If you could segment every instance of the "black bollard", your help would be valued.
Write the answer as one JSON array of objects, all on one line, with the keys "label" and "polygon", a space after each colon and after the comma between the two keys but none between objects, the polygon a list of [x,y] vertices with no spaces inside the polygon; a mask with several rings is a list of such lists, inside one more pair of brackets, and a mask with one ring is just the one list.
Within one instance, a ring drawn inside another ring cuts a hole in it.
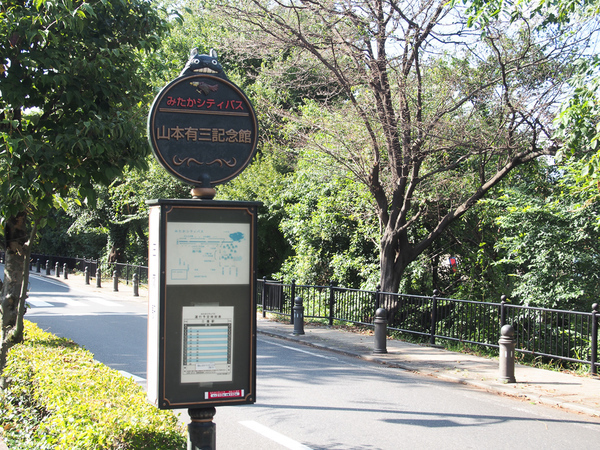
[{"label": "black bollard", "polygon": [[[291,308],[292,306],[292,312],[290,315],[290,324],[293,325],[294,325],[294,318],[293,309],[294,305],[293,303],[296,297],[295,292],[296,288],[295,284],[295,280],[294,279],[292,280],[291,291],[292,291],[290,297],[292,299],[292,303]],[[280,306],[280,310],[281,312],[281,308]]]},{"label": "black bollard", "polygon": [[113,291],[116,292],[118,291],[118,274],[116,270],[114,271],[113,272]]},{"label": "black bollard", "polygon": [[101,270],[99,266],[96,271],[96,286],[97,288],[101,288]]},{"label": "black bollard", "polygon": [[88,285],[90,284],[90,277],[89,268],[87,265],[84,270],[85,284]]},{"label": "black bollard", "polygon": [[50,275],[50,274],[51,268],[50,270],[51,265],[50,260],[46,260],[45,271],[46,271],[46,275]]},{"label": "black bollard", "polygon": [[438,301],[437,298],[439,292],[436,288],[433,292],[432,301],[431,321],[430,332],[430,345],[435,346],[435,340],[437,321],[437,305]]},{"label": "black bollard", "polygon": [[261,294],[262,312],[262,317],[265,318],[266,316],[266,276],[264,276],[263,279],[262,290]]},{"label": "black bollard", "polygon": [[302,302],[302,297],[296,297],[294,301],[295,304],[293,308],[294,326],[293,335],[305,335],[304,328],[304,308]]},{"label": "black bollard", "polygon": [[38,258],[36,262],[36,273],[40,273],[41,269],[40,259]]},{"label": "black bollard", "polygon": [[514,328],[510,325],[504,325],[501,329],[501,337],[499,340],[499,359],[500,373],[499,380],[506,383],[516,383],[515,374],[515,350]]},{"label": "black bollard", "polygon": [[55,275],[56,277],[60,277],[60,265],[58,261],[55,264]]},{"label": "black bollard", "polygon": [[598,320],[599,306],[597,302],[592,305],[591,320],[592,318],[592,331],[590,344],[591,346],[590,363],[590,372],[593,376],[597,374],[596,362],[597,364],[598,328]]},{"label": "black bollard", "polygon": [[191,423],[188,426],[188,437],[187,450],[216,450],[216,426],[212,420],[217,410],[213,407],[209,408],[198,408],[188,409],[188,413],[191,419]]},{"label": "black bollard", "polygon": [[139,278],[137,273],[134,273],[132,277],[133,289],[133,296],[137,297],[138,295],[139,297]]},{"label": "black bollard", "polygon": [[378,308],[375,315],[374,324],[374,328],[375,344],[373,353],[378,354],[382,354],[387,353],[386,343],[387,335],[387,310],[384,308]]},{"label": "black bollard", "polygon": [[63,268],[63,275],[64,279],[68,279],[68,268],[67,263],[64,263]]}]

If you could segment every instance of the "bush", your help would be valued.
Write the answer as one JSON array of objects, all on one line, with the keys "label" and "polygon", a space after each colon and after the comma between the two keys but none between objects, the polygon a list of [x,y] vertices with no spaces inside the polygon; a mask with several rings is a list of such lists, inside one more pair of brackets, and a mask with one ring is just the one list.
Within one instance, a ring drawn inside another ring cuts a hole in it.
[{"label": "bush", "polygon": [[68,339],[59,338],[26,321],[25,342],[10,349],[4,375],[8,382],[6,389],[0,392],[0,429],[9,448],[30,449],[131,449],[166,450],[186,448],[185,427],[180,425],[172,412],[159,410],[147,402],[143,389],[132,380],[94,360],[93,355]]}]

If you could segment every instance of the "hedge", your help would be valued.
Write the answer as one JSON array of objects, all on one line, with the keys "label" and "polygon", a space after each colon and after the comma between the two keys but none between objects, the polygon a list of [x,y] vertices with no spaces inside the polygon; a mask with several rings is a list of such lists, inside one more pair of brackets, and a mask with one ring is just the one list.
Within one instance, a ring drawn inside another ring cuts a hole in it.
[{"label": "hedge", "polygon": [[170,450],[186,448],[185,427],[179,423],[172,411],[162,411],[148,403],[143,388],[130,379],[94,360],[93,355],[70,340],[57,337],[26,321],[24,342],[10,349],[4,375],[8,381],[6,389],[0,392],[0,432],[9,448],[45,450],[43,449],[127,449]]}]

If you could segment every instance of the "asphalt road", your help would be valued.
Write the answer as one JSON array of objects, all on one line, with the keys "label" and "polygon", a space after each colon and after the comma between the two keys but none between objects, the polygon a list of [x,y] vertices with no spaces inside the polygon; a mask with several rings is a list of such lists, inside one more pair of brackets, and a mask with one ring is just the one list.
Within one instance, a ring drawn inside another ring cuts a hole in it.
[{"label": "asphalt road", "polygon": [[[593,448],[600,437],[600,422],[595,419],[500,396],[386,367],[277,339],[259,335],[257,353],[257,403],[253,405],[217,408],[217,449],[431,449],[481,449]],[[54,333],[71,338],[95,354],[96,359],[115,368],[145,379],[146,337],[146,305],[143,301],[114,299],[71,290],[58,281],[32,277],[30,289],[30,309],[25,318]]]},{"label": "asphalt road", "polygon": [[30,281],[30,289],[28,302],[30,306],[25,317],[45,330],[62,337],[68,337],[95,354],[96,359],[113,368],[124,371],[145,379],[146,375],[147,317],[147,302],[137,299],[113,299],[72,289],[58,279],[31,276]]}]

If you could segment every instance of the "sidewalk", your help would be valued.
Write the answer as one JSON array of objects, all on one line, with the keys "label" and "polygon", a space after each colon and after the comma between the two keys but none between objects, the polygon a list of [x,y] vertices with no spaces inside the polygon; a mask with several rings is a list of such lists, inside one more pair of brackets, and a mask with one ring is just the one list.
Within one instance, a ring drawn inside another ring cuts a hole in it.
[{"label": "sidewalk", "polygon": [[387,339],[387,354],[373,354],[374,336],[320,326],[304,325],[305,335],[293,336],[293,325],[263,318],[259,313],[257,329],[260,333],[360,358],[364,360],[406,370],[423,375],[436,377],[447,381],[459,383],[502,395],[506,395],[549,406],[558,407],[574,412],[594,416],[600,416],[600,379],[592,376],[578,376],[571,374],[529,367],[517,364],[515,368],[516,383],[505,383],[498,381],[499,371],[498,359],[489,359],[422,345]]}]

